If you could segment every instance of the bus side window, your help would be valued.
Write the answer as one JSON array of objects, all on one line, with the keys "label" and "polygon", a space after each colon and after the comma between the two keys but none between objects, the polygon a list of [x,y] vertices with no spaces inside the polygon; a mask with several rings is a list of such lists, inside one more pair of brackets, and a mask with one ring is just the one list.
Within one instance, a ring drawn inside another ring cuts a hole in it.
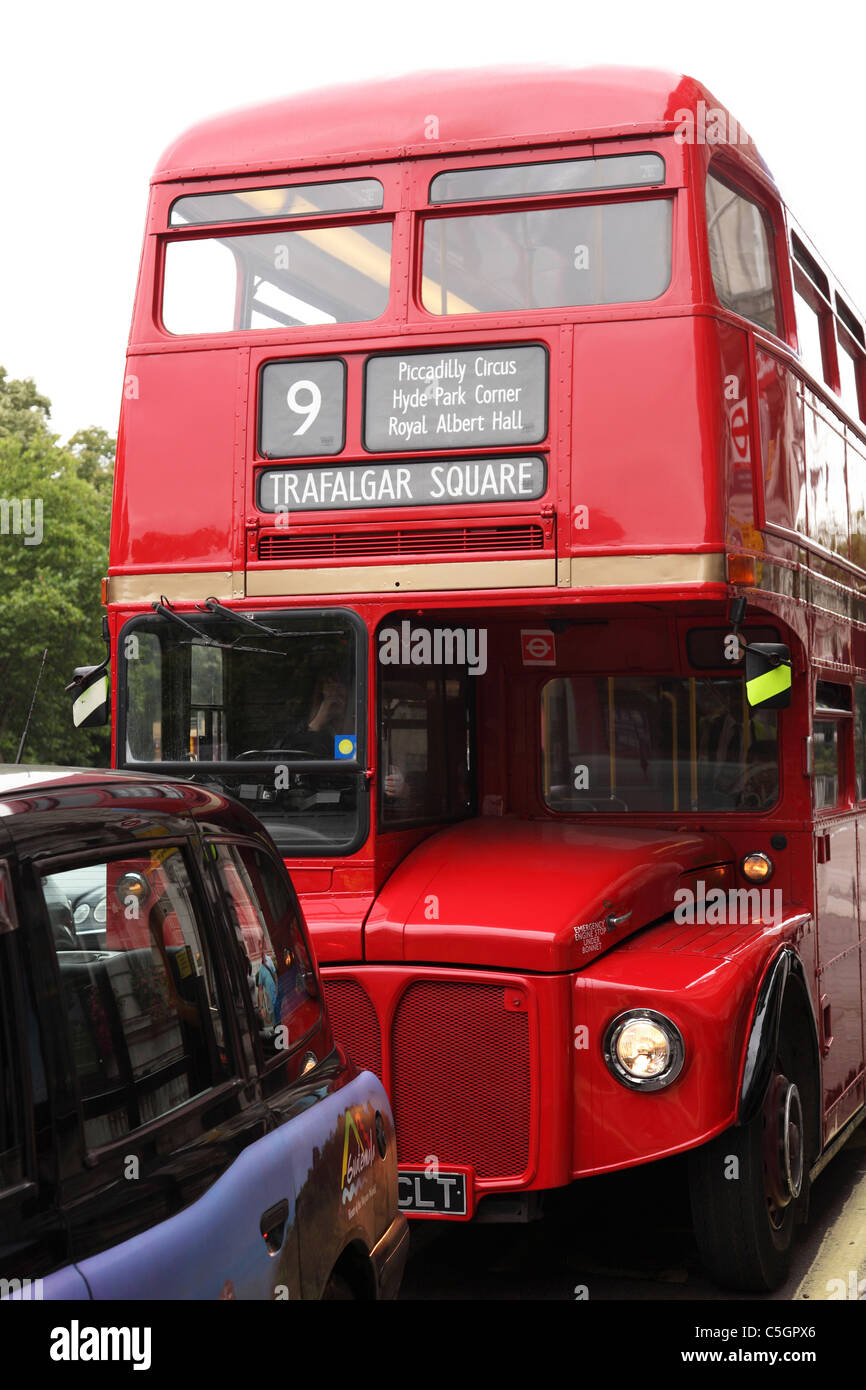
[{"label": "bus side window", "polygon": [[805,366],[819,382],[825,380],[820,318],[813,306],[799,291],[795,286],[794,293],[796,324],[801,357]]},{"label": "bus side window", "polygon": [[472,808],[472,761],[469,682],[465,672],[446,673],[394,667],[382,680],[380,688],[380,813],[383,826],[451,820],[469,814]]},{"label": "bus side window", "polygon": [[814,761],[814,806],[816,811],[832,808],[847,800],[847,790],[843,774],[846,760],[843,750],[847,734],[846,730],[851,721],[852,695],[850,686],[819,680],[817,684],[815,718],[813,733]]},{"label": "bus side window", "polygon": [[866,800],[866,683],[858,682],[855,687],[854,727],[855,750],[856,800]]},{"label": "bus side window", "polygon": [[706,184],[706,215],[712,276],[719,302],[727,308],[775,334],[780,334],[780,317],[776,299],[774,253],[768,216],[761,207],[710,172]]},{"label": "bus side window", "polygon": [[832,808],[837,805],[839,797],[839,732],[837,722],[830,720],[820,720],[815,722],[814,733],[814,793],[816,810]]}]

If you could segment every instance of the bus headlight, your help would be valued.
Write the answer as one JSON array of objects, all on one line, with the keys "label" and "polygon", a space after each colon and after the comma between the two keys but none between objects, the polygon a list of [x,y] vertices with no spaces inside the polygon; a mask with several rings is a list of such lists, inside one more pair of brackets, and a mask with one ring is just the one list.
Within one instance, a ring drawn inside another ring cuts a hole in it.
[{"label": "bus headlight", "polygon": [[614,1018],[606,1031],[603,1047],[606,1064],[616,1079],[628,1087],[648,1091],[661,1089],[672,1083],[679,1074],[684,1063],[685,1051],[682,1036],[673,1021],[650,1009],[635,1009],[623,1013]]},{"label": "bus headlight", "polygon": [[742,873],[749,881],[757,883],[767,882],[772,876],[774,866],[769,856],[762,852],[755,852],[744,856],[741,866]]}]

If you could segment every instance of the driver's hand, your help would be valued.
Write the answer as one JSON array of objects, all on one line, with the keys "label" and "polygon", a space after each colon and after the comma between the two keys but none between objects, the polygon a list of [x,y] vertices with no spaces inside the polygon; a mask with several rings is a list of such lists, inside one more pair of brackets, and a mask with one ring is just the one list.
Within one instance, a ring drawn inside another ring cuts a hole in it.
[{"label": "driver's hand", "polygon": [[399,768],[392,764],[385,779],[384,789],[386,796],[390,798],[397,798],[405,796],[408,790],[405,778]]}]

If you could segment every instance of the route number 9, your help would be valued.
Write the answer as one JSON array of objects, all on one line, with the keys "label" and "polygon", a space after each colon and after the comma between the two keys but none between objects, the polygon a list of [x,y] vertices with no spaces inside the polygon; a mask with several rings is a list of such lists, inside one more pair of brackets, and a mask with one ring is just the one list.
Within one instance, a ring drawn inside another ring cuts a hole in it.
[{"label": "route number 9", "polygon": [[[322,395],[319,386],[314,382],[308,379],[302,379],[292,384],[287,393],[287,404],[294,413],[305,417],[300,425],[292,432],[296,436],[303,435],[308,431],[316,419],[321,409],[322,401]],[[300,398],[302,392],[309,398],[305,401]]]}]

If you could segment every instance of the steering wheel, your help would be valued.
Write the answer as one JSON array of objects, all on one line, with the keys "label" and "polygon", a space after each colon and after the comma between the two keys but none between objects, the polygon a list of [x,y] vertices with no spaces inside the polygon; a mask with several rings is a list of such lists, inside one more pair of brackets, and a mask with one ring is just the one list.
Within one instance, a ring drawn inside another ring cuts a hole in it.
[{"label": "steering wheel", "polygon": [[66,950],[70,949],[75,950],[80,949],[79,942],[75,933],[67,924],[61,921],[56,921],[53,925],[53,935],[55,948],[62,950]]},{"label": "steering wheel", "polygon": [[581,801],[579,805],[572,807],[575,812],[587,810],[595,812],[603,811],[609,808],[609,803],[617,803],[619,807],[622,811],[628,812],[629,808],[627,804],[622,798],[612,794],[601,803],[594,801]]},{"label": "steering wheel", "polygon": [[276,757],[280,758],[289,755],[299,755],[306,758],[310,758],[314,756],[309,749],[285,748],[278,749],[252,749],[236,755],[236,760],[251,759],[271,760]]}]

